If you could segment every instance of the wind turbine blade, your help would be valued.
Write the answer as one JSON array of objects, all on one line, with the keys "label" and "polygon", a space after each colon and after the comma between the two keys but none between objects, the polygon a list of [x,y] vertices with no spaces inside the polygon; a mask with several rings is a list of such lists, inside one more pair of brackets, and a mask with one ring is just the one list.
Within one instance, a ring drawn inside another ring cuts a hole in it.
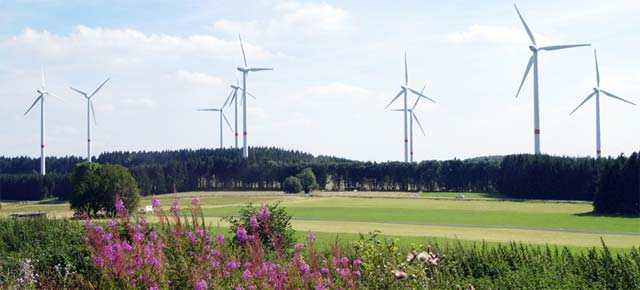
[{"label": "wind turbine blade", "polygon": [[247,70],[251,71],[249,72],[253,72],[264,71],[273,70],[273,68],[251,68]]},{"label": "wind turbine blade", "polygon": [[531,68],[533,64],[534,60],[534,56],[533,54],[530,58],[520,85],[516,95],[516,99],[518,97],[522,87]]},{"label": "wind turbine blade", "polygon": [[228,126],[232,133],[234,133],[233,129],[225,114],[223,112],[222,115]]},{"label": "wind turbine blade", "polygon": [[436,101],[416,91],[410,88],[408,88],[408,90],[417,95],[419,96],[417,97],[422,97],[433,102],[434,103],[436,103]]},{"label": "wind turbine blade", "polygon": [[95,111],[92,100],[89,100],[90,104],[91,111],[93,116],[94,124],[95,125],[97,125],[97,119],[96,121]]},{"label": "wind turbine blade", "polygon": [[56,95],[47,91],[47,92],[44,93],[51,96],[52,96],[66,103],[67,101],[63,98]]},{"label": "wind turbine blade", "polygon": [[228,107],[231,107],[231,104],[236,100],[237,96],[237,90],[239,89],[234,88],[232,91],[232,97],[228,105]]},{"label": "wind turbine blade", "polygon": [[41,67],[41,73],[42,87],[45,88],[45,84],[44,71],[43,67]]},{"label": "wind turbine blade", "polygon": [[408,73],[407,58],[406,51],[404,55],[405,65],[405,86],[408,86]]},{"label": "wind turbine blade", "polygon": [[598,65],[596,49],[594,47],[594,55],[596,68],[597,84],[598,89],[600,86],[600,78]]},{"label": "wind turbine blade", "polygon": [[79,90],[72,87],[69,88],[71,89],[82,95],[86,98],[88,98],[87,94],[84,92]]},{"label": "wind turbine blade", "polygon": [[637,105],[635,103],[628,101],[612,94],[606,91],[602,90],[599,90],[608,96],[619,100],[633,105]]},{"label": "wind turbine blade", "polygon": [[227,104],[232,97],[233,95],[234,89],[232,89],[230,93],[226,99],[222,107],[223,107],[223,108],[227,106]]},{"label": "wind turbine blade", "polygon": [[516,5],[514,3],[514,6],[521,21],[524,26],[527,33],[529,37],[533,44],[533,45],[537,45],[534,37],[530,29],[523,18]]},{"label": "wind turbine blade", "polygon": [[220,109],[197,109],[197,111],[220,111]]},{"label": "wind turbine blade", "polygon": [[93,97],[110,79],[110,77],[109,77],[92,93],[89,97],[89,98]]},{"label": "wind turbine blade", "polygon": [[24,114],[25,115],[31,110],[42,97],[42,95],[38,96],[40,97],[37,97],[33,103]]},{"label": "wind turbine blade", "polygon": [[539,48],[539,50],[543,50],[548,51],[558,50],[576,47],[589,46],[591,45],[589,44],[578,44],[574,45],[564,45],[548,46]]},{"label": "wind turbine blade", "polygon": [[402,89],[391,101],[385,108],[386,109],[397,99],[399,98],[404,91],[404,89]]},{"label": "wind turbine blade", "polygon": [[239,35],[239,39],[241,47],[243,58],[245,66],[245,67],[249,67],[248,66],[245,53],[243,46],[242,40],[240,34]]},{"label": "wind turbine blade", "polygon": [[593,92],[587,96],[571,113],[568,115],[572,115],[575,111],[577,111],[579,107],[580,107],[585,103],[592,97],[595,95],[595,92]]},{"label": "wind turbine blade", "polygon": [[[418,103],[421,98],[419,97],[417,97],[415,102],[411,109],[412,110],[414,110],[416,107]],[[427,85],[423,86],[423,88],[420,93],[420,95],[422,95],[426,87],[426,86]]]},{"label": "wind turbine blade", "polygon": [[389,111],[404,111],[404,109],[392,109]]},{"label": "wind turbine blade", "polygon": [[412,116],[413,114],[414,119],[418,125],[418,126],[423,134],[424,135],[426,135],[425,131],[424,131],[422,126],[421,125],[421,124],[416,115],[415,112],[412,112]]},{"label": "wind turbine blade", "polygon": [[[247,91],[246,94],[253,98],[254,99],[256,99],[257,101],[257,99],[254,95]],[[240,90],[243,90],[241,87]]]}]

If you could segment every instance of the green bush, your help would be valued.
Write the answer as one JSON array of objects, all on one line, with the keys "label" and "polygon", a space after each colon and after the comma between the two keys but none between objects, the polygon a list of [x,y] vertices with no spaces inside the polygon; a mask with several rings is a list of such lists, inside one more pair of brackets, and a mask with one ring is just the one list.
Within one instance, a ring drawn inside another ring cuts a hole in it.
[{"label": "green bush", "polygon": [[302,191],[303,189],[300,179],[294,176],[290,176],[285,179],[283,183],[283,190],[287,193],[298,193]]},{"label": "green bush", "polygon": [[[89,254],[86,250],[83,241],[83,229],[81,224],[76,221],[39,218],[32,219],[2,218],[0,222],[0,289],[4,287],[15,284],[21,274],[21,269],[27,259],[35,272],[39,274],[39,284],[43,287],[49,289],[60,289],[66,287],[76,288],[68,284],[70,279],[78,279],[77,275],[86,276],[91,276],[93,269]],[[63,272],[69,272],[68,275],[59,275]]]},{"label": "green bush", "polygon": [[[251,204],[249,204],[240,210],[238,218],[226,218],[231,223],[230,232],[234,237],[234,241],[238,242],[237,231],[241,225],[248,233],[253,234],[251,222],[252,216],[256,219],[258,226],[257,231],[262,242],[265,247],[272,250],[276,248],[275,243],[279,243],[281,249],[288,250],[292,248],[296,241],[295,236],[295,231],[290,224],[291,216],[285,210],[277,204],[268,205],[260,207],[255,207]],[[268,228],[270,232],[264,231]],[[265,226],[268,222],[269,226]]]},{"label": "green bush", "polygon": [[86,162],[77,165],[72,177],[73,190],[70,196],[70,200],[71,208],[78,213],[85,213],[91,216],[96,216],[102,213],[112,217],[115,213],[115,204],[116,196],[122,199],[125,207],[130,213],[137,209],[140,199],[140,194],[135,180],[127,169],[123,166],[106,164],[102,165],[95,163]]}]

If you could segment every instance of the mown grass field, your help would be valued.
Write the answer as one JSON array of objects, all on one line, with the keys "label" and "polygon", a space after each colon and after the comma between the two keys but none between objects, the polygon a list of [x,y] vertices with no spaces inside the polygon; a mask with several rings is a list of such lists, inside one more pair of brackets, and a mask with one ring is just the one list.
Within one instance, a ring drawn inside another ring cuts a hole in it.
[{"label": "mown grass field", "polygon": [[[357,193],[359,197],[329,196],[304,197],[299,195],[287,195],[270,192],[226,192],[222,193],[200,192],[181,193],[177,196],[184,208],[189,205],[192,196],[197,196],[201,198],[202,211],[208,223],[214,226],[228,226],[219,217],[237,215],[238,209],[249,203],[259,205],[279,202],[293,217],[292,223],[295,229],[305,232],[311,230],[322,235],[334,236],[338,233],[348,236],[379,230],[384,234],[415,238],[416,242],[428,237],[449,240],[500,242],[518,241],[540,245],[548,244],[575,247],[586,247],[601,246],[601,237],[610,248],[628,248],[640,246],[640,218],[612,216],[595,216],[591,214],[592,205],[588,203],[524,202],[490,200],[427,199],[417,198],[420,194],[399,193],[397,198],[366,198],[365,193]],[[1,204],[0,217],[13,213],[43,210],[51,216],[68,217],[72,213],[66,203],[27,203],[14,202]],[[163,205],[168,207],[173,194],[157,196]],[[493,198],[485,195],[465,193],[465,197]],[[141,206],[150,204],[150,198],[143,198]],[[422,197],[438,194],[423,193]],[[438,198],[449,196],[441,194]]]}]

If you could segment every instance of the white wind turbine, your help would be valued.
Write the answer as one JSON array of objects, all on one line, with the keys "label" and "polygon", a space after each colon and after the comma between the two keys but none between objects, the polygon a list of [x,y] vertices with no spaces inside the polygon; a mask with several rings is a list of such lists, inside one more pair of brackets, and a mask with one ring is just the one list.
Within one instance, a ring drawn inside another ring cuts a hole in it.
[{"label": "white wind turbine", "polygon": [[534,36],[521,15],[515,3],[514,6],[521,21],[532,43],[529,47],[533,54],[530,58],[516,96],[517,98],[527,76],[532,66],[533,66],[533,70],[534,114],[534,150],[535,154],[540,154],[540,131],[539,108],[538,70],[538,51],[550,51],[584,46],[588,46],[591,44],[562,45],[539,47],[537,45]]},{"label": "white wind turbine", "polygon": [[[212,108],[214,109],[198,109],[198,111],[210,111],[219,112],[220,132],[220,148],[224,148],[223,141],[223,118],[226,123],[233,134],[233,130],[226,116],[223,111],[224,105],[220,108],[218,109]],[[225,100],[225,106],[227,102]],[[229,98],[227,98],[228,102]]]},{"label": "white wind turbine", "polygon": [[[423,135],[426,135],[420,122],[415,113],[415,109],[420,99],[419,96],[414,103],[414,104],[411,109],[408,109],[410,116],[410,123],[409,127],[410,135],[409,140],[410,138],[410,162],[414,162],[413,138],[413,122],[414,118],[419,127]],[[391,111],[405,111],[402,109],[395,109]],[[422,95],[426,86],[425,86],[420,93]],[[425,97],[426,98],[435,103],[432,99]]]},{"label": "white wind turbine", "polygon": [[594,48],[594,53],[596,72],[596,78],[597,80],[596,87],[593,88],[593,92],[586,97],[570,114],[571,115],[581,107],[585,103],[595,95],[596,109],[596,149],[597,157],[600,158],[601,156],[601,147],[600,124],[600,92],[612,98],[634,105],[636,104],[621,98],[610,93],[604,90],[600,89],[600,78],[596,51]]},{"label": "white wind turbine", "polygon": [[109,76],[98,88],[94,90],[94,92],[89,95],[86,93],[77,89],[70,87],[73,91],[75,91],[83,96],[87,99],[87,161],[90,162],[92,161],[91,144],[91,115],[93,115],[94,124],[98,125],[95,116],[95,111],[93,106],[92,99],[96,94],[110,79]]},{"label": "white wind turbine", "polygon": [[241,38],[239,34],[239,38],[244,62],[244,67],[237,67],[237,70],[243,73],[242,99],[242,104],[243,126],[243,158],[247,159],[248,157],[247,129],[247,115],[246,108],[247,104],[246,99],[247,92],[246,88],[247,82],[247,77],[250,72],[255,72],[269,70],[273,70],[273,68],[252,68],[248,66]]},{"label": "white wind turbine", "polygon": [[46,175],[46,169],[45,138],[45,96],[53,96],[57,98],[63,100],[54,94],[47,91],[46,89],[43,69],[41,69],[42,84],[42,88],[37,90],[39,95],[28,109],[24,114],[25,116],[35,105],[39,100],[41,107],[41,126],[40,130],[41,144],[41,155],[40,159],[41,163],[40,170],[41,175]]},{"label": "white wind turbine", "polygon": [[408,87],[408,79],[407,58],[405,52],[405,84],[401,86],[401,90],[389,103],[385,108],[385,109],[389,107],[392,103],[402,95],[404,95],[403,103],[403,107],[402,111],[404,111],[404,158],[405,162],[409,162],[408,145],[408,120],[407,115],[408,111],[407,100],[408,91],[409,91],[417,95],[418,98],[423,97],[434,102],[435,102],[422,94]]},{"label": "white wind turbine", "polygon": [[[237,91],[243,89],[237,85],[229,85],[232,89],[223,107],[225,107],[230,98],[231,98],[228,106],[230,106],[233,102],[234,108],[234,122],[235,144],[235,148],[238,148],[238,114]],[[255,99],[256,98],[252,94],[247,92],[248,95]]]}]

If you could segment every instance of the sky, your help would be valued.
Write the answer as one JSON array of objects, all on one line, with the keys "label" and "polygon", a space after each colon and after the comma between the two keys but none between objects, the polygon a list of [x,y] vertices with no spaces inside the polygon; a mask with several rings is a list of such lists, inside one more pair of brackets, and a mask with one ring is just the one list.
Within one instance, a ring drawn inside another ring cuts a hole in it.
[{"label": "sky", "polygon": [[[39,106],[23,115],[37,96],[36,90],[41,86],[40,71],[44,67],[47,89],[65,100],[46,99],[46,142],[48,155],[86,155],[87,101],[68,87],[91,92],[108,77],[112,78],[94,98],[97,125],[92,125],[93,152],[211,148],[219,147],[219,115],[195,109],[220,107],[232,89],[228,86],[243,78],[235,68],[243,63],[237,34],[242,34],[249,66],[276,68],[272,71],[251,73],[246,89],[258,99],[248,99],[248,138],[250,146],[271,146],[359,160],[383,161],[403,159],[403,113],[384,109],[404,83],[404,52],[408,60],[409,86],[436,100],[436,104],[421,100],[415,111],[427,135],[414,128],[414,156],[417,161],[533,152],[533,81],[530,73],[518,98],[514,98],[531,54],[528,37],[510,1],[292,1],[268,0],[240,1],[62,1],[50,0],[0,1],[0,156],[39,156],[40,120]],[[591,100],[569,117],[569,113],[591,92],[596,83],[593,47],[597,49],[602,89],[640,105],[640,58],[636,55],[640,44],[640,0],[584,1],[519,1],[517,5],[540,45],[589,43],[594,46],[539,53],[541,144],[542,153],[571,156],[593,156],[595,152],[595,101]],[[602,154],[606,155],[629,154],[640,149],[640,108],[603,96],[601,102]],[[233,146],[233,136],[227,127],[223,133],[225,146]],[[234,115],[232,108],[224,111],[232,124]],[[402,102],[398,101],[389,108],[401,108]]]}]

